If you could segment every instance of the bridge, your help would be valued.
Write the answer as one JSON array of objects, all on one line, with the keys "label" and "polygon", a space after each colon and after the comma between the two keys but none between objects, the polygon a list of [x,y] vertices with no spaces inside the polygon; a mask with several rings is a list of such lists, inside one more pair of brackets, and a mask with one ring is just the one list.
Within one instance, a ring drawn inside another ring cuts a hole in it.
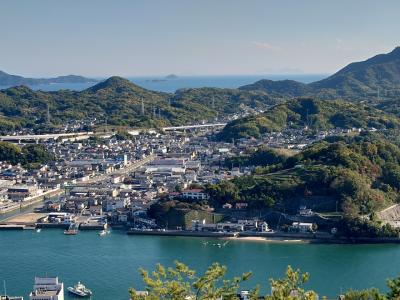
[{"label": "bridge", "polygon": [[93,132],[77,132],[75,133],[69,133],[53,134],[31,135],[12,135],[0,136],[0,141],[19,141],[17,142],[24,141],[42,141],[61,138],[83,138],[87,136],[88,137],[94,134]]},{"label": "bridge", "polygon": [[166,127],[162,127],[163,131],[174,131],[178,130],[195,129],[207,128],[216,127],[222,127],[226,126],[227,123],[213,123],[211,124],[204,124],[188,125],[182,126]]}]

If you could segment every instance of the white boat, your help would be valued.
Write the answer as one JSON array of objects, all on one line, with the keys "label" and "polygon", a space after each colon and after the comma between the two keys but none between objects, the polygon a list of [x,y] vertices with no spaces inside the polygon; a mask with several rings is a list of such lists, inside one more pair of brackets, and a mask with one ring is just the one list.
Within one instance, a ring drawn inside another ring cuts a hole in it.
[{"label": "white boat", "polygon": [[35,232],[40,233],[41,231],[41,229],[39,228],[35,230],[37,231]]},{"label": "white boat", "polygon": [[77,284],[72,287],[68,287],[67,289],[70,293],[80,297],[88,297],[92,295],[92,291],[89,289],[85,287],[85,285],[80,282],[77,283]]},{"label": "white boat", "polygon": [[103,230],[99,232],[99,236],[105,236],[107,233],[107,231],[105,230]]}]

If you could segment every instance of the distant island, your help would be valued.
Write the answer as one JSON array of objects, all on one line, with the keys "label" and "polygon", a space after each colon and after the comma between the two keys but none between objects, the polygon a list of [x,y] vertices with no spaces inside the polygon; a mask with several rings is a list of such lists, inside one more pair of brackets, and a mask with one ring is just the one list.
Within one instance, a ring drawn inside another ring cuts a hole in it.
[{"label": "distant island", "polygon": [[179,78],[177,75],[174,74],[170,74],[168,75],[163,78],[158,78],[148,79],[145,81],[150,82],[165,82],[169,80],[175,80]]},{"label": "distant island", "polygon": [[60,76],[53,78],[30,78],[24,77],[17,75],[12,75],[2,71],[0,71],[0,86],[8,86],[31,85],[48,84],[71,83],[94,83],[99,81],[94,79],[83,77],[84,76],[72,75]]},{"label": "distant island", "polygon": [[165,79],[170,80],[178,79],[179,77],[176,75],[174,74],[170,74],[166,76]]}]

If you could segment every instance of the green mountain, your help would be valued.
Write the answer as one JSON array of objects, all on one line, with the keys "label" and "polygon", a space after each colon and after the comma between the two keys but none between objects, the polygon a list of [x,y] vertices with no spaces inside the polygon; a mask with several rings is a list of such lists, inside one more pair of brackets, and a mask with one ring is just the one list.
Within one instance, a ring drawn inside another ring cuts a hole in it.
[{"label": "green mountain", "polygon": [[11,75],[0,70],[0,86],[7,86],[30,85],[44,84],[65,83],[86,83],[97,82],[97,80],[75,75],[60,76],[53,78],[28,78],[16,75]]},{"label": "green mountain", "polygon": [[361,62],[352,63],[328,78],[310,84],[310,87],[315,90],[332,89],[336,91],[339,96],[347,97],[351,97],[355,94],[362,95],[376,95],[379,89],[383,96],[390,95],[395,92],[400,92],[400,47],[398,47],[388,54],[381,54],[373,57],[365,61]]},{"label": "green mountain", "polygon": [[327,99],[343,98],[354,101],[359,100],[367,100],[374,102],[380,99],[397,97],[400,96],[400,47],[396,47],[392,52],[375,56],[365,61],[352,63],[342,69],[328,78],[315,82],[309,84],[305,84],[289,80],[281,81],[261,80],[253,84],[240,87],[241,90],[254,91],[264,91],[271,95],[281,94],[285,96],[297,97],[300,96],[312,96]]},{"label": "green mountain", "polygon": [[264,133],[281,130],[285,128],[292,128],[299,129],[307,126],[311,129],[325,130],[338,127],[343,128],[353,128],[351,127],[364,128],[373,127],[378,129],[389,128],[399,128],[400,121],[396,116],[385,113],[375,108],[366,105],[353,103],[340,100],[327,101],[308,98],[301,98],[287,101],[276,105],[261,114],[238,119],[227,124],[227,126],[219,133],[218,137],[223,140],[230,141],[233,139],[254,137],[257,138]]},{"label": "green mountain", "polygon": [[279,95],[289,97],[296,97],[305,95],[314,91],[306,84],[292,80],[283,80],[277,81],[262,79],[252,84],[246,85],[238,88],[241,90],[252,91],[261,91],[266,92],[272,95]]},{"label": "green mountain", "polygon": [[[140,87],[127,80],[120,77],[112,77],[83,91],[75,91],[63,90],[50,92],[34,91],[24,86],[20,86],[6,89],[0,91],[0,131],[7,132],[14,129],[26,126],[40,129],[47,121],[47,107],[51,116],[51,126],[57,126],[72,120],[81,120],[87,118],[96,118],[100,123],[105,124],[135,127],[156,127],[168,125],[180,125],[205,120],[213,120],[217,115],[222,116],[248,108],[259,108],[264,109],[277,101],[263,93],[242,91],[231,89],[219,89],[209,88],[180,90],[173,94],[164,93],[151,91]],[[144,110],[142,114],[142,102]]]},{"label": "green mountain", "polygon": [[[268,209],[295,214],[300,206],[304,205],[320,213],[331,213],[336,211],[341,214],[351,223],[365,215],[373,213],[398,202],[399,197],[400,163],[400,151],[398,147],[385,139],[369,134],[365,136],[333,138],[315,143],[296,155],[289,157],[276,153],[272,155],[273,150],[267,151],[263,149],[249,156],[248,160],[258,165],[254,158],[266,155],[270,158],[262,161],[263,167],[259,167],[252,175],[236,178],[231,181],[209,186],[209,190],[214,207],[220,207],[227,202],[246,202],[252,209]],[[368,224],[379,230],[383,224],[373,222]],[[355,231],[362,230],[359,226]],[[365,233],[372,234],[373,230]]]}]

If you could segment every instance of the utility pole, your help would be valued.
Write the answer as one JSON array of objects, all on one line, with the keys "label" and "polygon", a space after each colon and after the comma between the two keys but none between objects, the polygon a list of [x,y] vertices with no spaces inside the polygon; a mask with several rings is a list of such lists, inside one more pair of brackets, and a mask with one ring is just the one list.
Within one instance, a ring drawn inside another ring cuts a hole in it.
[{"label": "utility pole", "polygon": [[141,113],[144,117],[145,114],[145,110],[143,97],[141,100]]},{"label": "utility pole", "polygon": [[308,130],[310,126],[309,122],[310,124],[309,119],[309,109],[307,109],[306,112],[306,125]]},{"label": "utility pole", "polygon": [[378,73],[378,101],[380,101],[380,85],[382,81],[381,77],[381,73],[379,71]]},{"label": "utility pole", "polygon": [[49,104],[47,104],[47,114],[46,115],[47,119],[47,123],[50,124],[51,117],[50,116]]}]

